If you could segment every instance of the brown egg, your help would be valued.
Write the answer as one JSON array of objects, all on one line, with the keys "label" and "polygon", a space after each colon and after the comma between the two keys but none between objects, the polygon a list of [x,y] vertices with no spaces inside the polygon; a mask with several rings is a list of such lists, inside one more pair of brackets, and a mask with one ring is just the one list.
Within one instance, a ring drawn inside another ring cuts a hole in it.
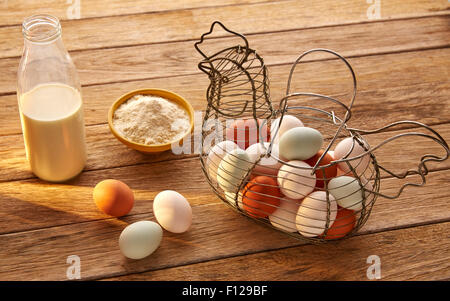
[{"label": "brown egg", "polygon": [[245,187],[243,193],[242,201],[244,210],[250,215],[258,218],[262,218],[266,217],[271,214],[277,209],[280,204],[280,200],[281,194],[279,189],[277,185],[277,181],[271,177],[263,176],[257,176],[250,181]]},{"label": "brown egg", "polygon": [[[328,180],[334,177],[336,177],[337,171],[337,165],[333,165],[333,166],[328,167],[323,170],[319,168],[315,171],[317,181],[316,183],[316,187],[321,188],[325,187],[324,186],[324,178],[326,177]],[[318,153],[311,158],[307,160],[304,161],[312,167],[315,165],[322,155],[324,151],[324,150],[320,149]],[[332,155],[328,152],[323,158],[319,166],[322,166],[330,164],[334,159]]]},{"label": "brown egg", "polygon": [[339,208],[334,222],[329,229],[326,234],[325,239],[336,239],[341,238],[345,236],[353,230],[356,221],[355,212],[353,211],[342,208]]},{"label": "brown egg", "polygon": [[[247,119],[245,120],[239,119],[235,121],[230,126],[226,128],[226,139],[234,142],[241,148],[245,150],[247,148],[251,145],[260,142],[260,136],[262,136],[264,142],[270,141],[270,130],[264,122],[260,118],[256,123],[255,119]],[[261,135],[257,132],[260,127]]]},{"label": "brown egg", "polygon": [[112,179],[108,179],[100,182],[95,186],[93,193],[93,198],[98,208],[105,213],[111,216],[118,217],[123,216],[129,213],[133,207],[134,201],[134,196],[132,190],[124,183],[120,181]]}]

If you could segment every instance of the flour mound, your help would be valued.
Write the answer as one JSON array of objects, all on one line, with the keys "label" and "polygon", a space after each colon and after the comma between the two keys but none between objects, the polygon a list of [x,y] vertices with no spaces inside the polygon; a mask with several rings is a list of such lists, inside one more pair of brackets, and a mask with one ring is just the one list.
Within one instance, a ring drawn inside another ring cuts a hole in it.
[{"label": "flour mound", "polygon": [[188,130],[190,126],[190,121],[189,116],[185,109],[178,104],[158,96],[148,95],[135,95],[119,106],[115,112],[113,118],[113,124],[115,129],[124,137],[134,142],[148,145],[168,143],[182,138]]}]

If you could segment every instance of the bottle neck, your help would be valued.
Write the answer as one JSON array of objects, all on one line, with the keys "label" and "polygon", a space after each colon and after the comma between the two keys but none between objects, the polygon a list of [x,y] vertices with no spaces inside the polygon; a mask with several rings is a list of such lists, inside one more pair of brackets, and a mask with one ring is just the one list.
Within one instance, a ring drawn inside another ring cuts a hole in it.
[{"label": "bottle neck", "polygon": [[55,17],[50,15],[44,14],[40,14],[38,15],[34,15],[25,19],[22,25],[22,31],[25,41],[25,45],[32,45],[37,44],[41,45],[52,44],[56,43],[61,40],[61,26],[59,20]]},{"label": "bottle neck", "polygon": [[47,83],[62,83],[73,87],[80,90],[80,85],[75,66],[64,46],[61,35],[61,26],[57,18],[50,15],[35,15],[24,20],[22,28],[24,39],[24,49],[18,71],[18,93],[20,94],[29,91],[34,87],[40,84]]},{"label": "bottle neck", "polygon": [[49,58],[59,58],[62,60],[68,55],[63,43],[61,36],[61,26],[59,20],[54,16],[42,14],[29,17],[22,23],[22,31],[24,38],[24,55],[27,60],[33,60]]},{"label": "bottle neck", "polygon": [[[35,48],[40,50],[38,51],[42,52],[47,51],[61,51],[65,53],[66,51],[60,34],[59,36],[55,38],[50,41],[46,41],[45,43],[41,42],[36,42],[26,39],[24,39],[24,44],[25,50],[29,51]],[[53,53],[49,53],[47,54],[51,54]]]}]

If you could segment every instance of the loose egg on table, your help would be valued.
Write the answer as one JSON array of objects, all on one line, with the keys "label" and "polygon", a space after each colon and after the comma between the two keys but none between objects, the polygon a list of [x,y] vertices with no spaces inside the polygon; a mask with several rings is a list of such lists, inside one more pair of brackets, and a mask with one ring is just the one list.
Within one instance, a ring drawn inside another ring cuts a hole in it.
[{"label": "loose egg on table", "polygon": [[177,192],[172,190],[166,190],[157,194],[153,203],[153,208],[154,214],[159,224],[168,231],[175,233],[181,233],[187,231],[191,225],[192,221],[192,209],[189,203],[184,196]]},{"label": "loose egg on table", "polygon": [[208,156],[206,162],[207,170],[210,178],[215,179],[216,179],[217,175],[217,171],[220,163],[221,161],[225,156],[227,154],[233,150],[238,148],[237,144],[236,144],[232,141],[226,140],[217,144],[209,150]]},{"label": "loose egg on table", "polygon": [[[335,160],[348,159],[358,156],[366,152],[366,151],[353,137],[348,137],[339,142],[336,147],[334,151],[334,156]],[[339,168],[346,173],[350,173],[351,171],[350,167],[356,171],[357,176],[361,176],[365,172],[369,165],[370,161],[370,156],[367,154],[358,159],[350,160],[346,162],[342,162],[338,164]],[[368,148],[367,144],[364,145]]]},{"label": "loose egg on table", "polygon": [[[337,164],[330,166],[323,169],[319,168],[315,171],[317,181],[316,183],[316,187],[323,188],[324,186],[324,180],[325,178],[329,180],[337,175]],[[324,150],[319,150],[319,152],[311,158],[304,161],[304,162],[313,167],[324,153]],[[327,152],[320,162],[319,166],[324,166],[330,164],[334,159],[331,154]]]},{"label": "loose egg on table", "polygon": [[285,132],[279,141],[279,154],[281,158],[288,160],[304,160],[308,159],[312,157],[321,149],[323,142],[323,137],[320,132],[312,128],[306,127],[295,127]]},{"label": "loose egg on table", "polygon": [[161,228],[157,223],[150,221],[138,221],[127,226],[122,232],[119,239],[119,246],[121,251],[123,255],[131,259],[141,259],[146,257],[153,253],[158,247],[162,239],[163,232]]},{"label": "loose egg on table", "polygon": [[251,216],[264,218],[271,214],[276,210],[280,203],[281,194],[276,181],[274,178],[266,176],[257,176],[250,181],[244,188],[242,197],[243,205],[244,210]]},{"label": "loose egg on table", "polygon": [[[280,138],[284,133],[290,129],[297,127],[302,127],[304,126],[302,122],[297,117],[290,115],[284,115],[280,125],[281,116],[273,121],[270,132],[271,132],[273,142],[278,143]],[[276,134],[275,138],[273,136]]]},{"label": "loose egg on table", "polygon": [[255,175],[277,175],[278,171],[282,164],[278,159],[279,158],[278,145],[273,143],[271,151],[270,156],[266,156],[270,143],[266,142],[265,141],[264,146],[259,142],[249,146],[246,151],[250,158],[250,162],[256,162],[259,158],[260,160],[251,172]]},{"label": "loose egg on table", "polygon": [[283,164],[278,173],[277,180],[280,189],[283,195],[293,199],[301,199],[303,198],[313,191],[316,185],[316,175],[311,173],[311,166],[306,163],[302,161],[293,160]]},{"label": "loose egg on table", "polygon": [[329,193],[333,195],[339,205],[340,206],[346,209],[357,211],[362,209],[362,203],[364,199],[363,193],[363,189],[357,179],[353,177],[347,176],[340,176],[334,178],[329,181],[328,186]]},{"label": "loose egg on table", "polygon": [[299,206],[301,201],[297,200],[291,199],[285,197],[280,199],[280,204],[276,210],[269,216],[269,220],[271,224],[275,227],[288,232],[297,232],[296,223],[296,218]]},{"label": "loose egg on table", "polygon": [[266,122],[259,119],[257,121],[254,119],[248,119],[244,120],[240,119],[235,121],[229,126],[227,126],[226,131],[226,139],[234,141],[241,149],[245,149],[249,146],[255,143],[260,142],[260,136],[264,140],[261,142],[268,142],[270,139],[270,131],[267,126]]},{"label": "loose egg on table", "polygon": [[130,212],[134,204],[134,196],[132,190],[124,183],[120,181],[112,179],[108,179],[100,182],[95,186],[93,193],[93,198],[98,208],[105,213],[111,216],[118,217],[124,216]]},{"label": "loose egg on table", "polygon": [[242,182],[249,171],[253,164],[250,159],[246,151],[241,149],[234,149],[224,157],[219,165],[217,173],[217,181],[220,187],[225,191],[232,192],[236,192]]},{"label": "loose egg on table", "polygon": [[300,234],[306,237],[315,237],[320,235],[325,231],[327,224],[327,220],[329,220],[328,228],[332,226],[337,214],[337,205],[334,197],[329,193],[327,202],[327,193],[323,191],[315,191],[309,195],[304,199],[299,207],[296,218],[296,226]]}]

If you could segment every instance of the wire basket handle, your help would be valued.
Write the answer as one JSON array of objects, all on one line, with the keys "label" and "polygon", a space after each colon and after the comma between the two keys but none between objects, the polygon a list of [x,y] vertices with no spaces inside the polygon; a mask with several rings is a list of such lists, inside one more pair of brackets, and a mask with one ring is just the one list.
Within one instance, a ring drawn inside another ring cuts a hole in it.
[{"label": "wire basket handle", "polygon": [[[287,84],[286,95],[290,95],[291,84],[294,72],[297,66],[305,56],[312,53],[319,52],[325,52],[333,55],[337,57],[342,61],[343,61],[350,72],[352,77],[353,90],[349,105],[345,106],[348,108],[346,114],[351,114],[351,109],[353,105],[356,96],[357,88],[357,83],[355,74],[353,69],[348,61],[342,56],[338,53],[332,50],[321,48],[314,48],[316,49],[311,49],[301,54],[296,60],[293,64],[291,68]],[[346,122],[350,118],[345,118]]]},{"label": "wire basket handle", "polygon": [[427,182],[425,177],[429,171],[426,165],[429,162],[442,162],[449,158],[450,152],[447,142],[443,139],[441,135],[429,126],[415,121],[406,121],[400,121],[389,124],[381,128],[373,130],[363,130],[351,128],[347,128],[351,132],[356,132],[360,134],[373,134],[380,133],[389,128],[400,125],[414,125],[425,129],[432,134],[427,134],[419,132],[410,132],[398,134],[387,139],[363,153],[357,156],[350,158],[352,160],[360,158],[372,152],[386,144],[401,137],[414,136],[424,137],[433,141],[441,146],[445,150],[445,155],[441,157],[433,154],[426,154],[422,156],[417,169],[410,169],[400,174],[396,174],[378,164],[378,167],[397,179],[403,179],[410,175],[419,175],[421,178],[421,183],[406,183],[402,185],[396,195],[388,195],[373,191],[367,191],[389,199],[393,199],[398,198],[407,186],[415,186],[419,187],[424,185]]},{"label": "wire basket handle", "polygon": [[[333,50],[321,48],[314,48],[316,49],[311,49],[301,54],[292,65],[289,75],[287,84],[286,95],[280,102],[279,107],[282,114],[279,122],[281,123],[284,115],[288,108],[288,99],[293,96],[312,96],[331,101],[341,106],[345,109],[345,115],[343,119],[336,116],[333,110],[330,115],[333,123],[339,126],[334,136],[327,146],[324,152],[317,161],[312,171],[313,174],[321,163],[326,153],[332,146],[335,142],[341,131],[346,125],[346,124],[350,119],[352,114],[351,111],[356,96],[357,88],[357,82],[355,73],[349,62],[341,55]],[[308,55],[316,52],[323,52],[331,54],[335,56],[343,62],[351,73],[353,88],[350,101],[348,105],[332,97],[315,93],[291,93],[291,84],[295,70],[303,58]]]}]

